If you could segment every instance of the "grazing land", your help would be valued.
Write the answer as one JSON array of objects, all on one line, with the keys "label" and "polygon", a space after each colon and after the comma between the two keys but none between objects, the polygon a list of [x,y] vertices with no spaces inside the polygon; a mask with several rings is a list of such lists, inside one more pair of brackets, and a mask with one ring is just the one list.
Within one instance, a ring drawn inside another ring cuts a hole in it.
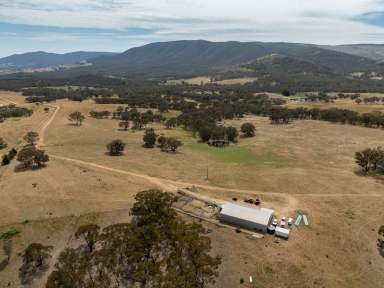
[{"label": "grazing land", "polygon": [[[331,102],[300,102],[293,100],[286,104],[286,107],[291,108],[305,107],[306,108],[317,108],[324,109],[335,108],[346,109],[354,111],[361,113],[378,112],[384,112],[384,104],[357,104],[354,100],[348,99],[338,99]],[[381,98],[383,96],[380,94]],[[368,95],[364,97],[369,97]]]},{"label": "grazing land", "polygon": [[[239,138],[237,143],[225,148],[215,148],[199,142],[199,138],[181,127],[169,129],[158,123],[147,124],[158,134],[179,139],[185,144],[175,153],[165,153],[157,149],[143,149],[143,131],[122,131],[118,129],[118,119],[96,119],[88,116],[91,110],[115,112],[119,104],[95,104],[93,100],[79,102],[59,100],[50,104],[26,104],[20,93],[0,92],[0,104],[14,103],[34,110],[32,117],[9,119],[0,124],[1,135],[11,147],[21,145],[23,136],[31,129],[40,133],[39,144],[51,158],[45,169],[20,173],[14,171],[15,163],[0,169],[0,233],[15,229],[21,232],[13,238],[13,251],[10,263],[0,274],[0,286],[19,287],[17,272],[21,262],[18,254],[32,241],[54,246],[52,263],[66,245],[75,245],[78,241],[71,236],[81,224],[92,222],[103,226],[129,220],[129,210],[137,192],[152,188],[167,190],[186,188],[203,198],[225,201],[237,198],[241,201],[248,197],[259,197],[264,207],[273,208],[278,216],[296,216],[299,211],[306,212],[310,221],[310,226],[293,227],[289,241],[277,240],[268,234],[262,239],[254,239],[247,234],[208,223],[203,224],[209,229],[214,253],[223,256],[216,287],[249,287],[239,283],[242,277],[248,283],[249,275],[253,276],[255,287],[379,287],[384,281],[384,261],[377,251],[376,242],[377,229],[384,220],[384,179],[360,176],[353,154],[367,147],[376,147],[384,144],[384,130],[307,120],[298,120],[286,125],[272,125],[268,118],[248,115],[240,119],[224,120],[222,124],[239,128],[246,122],[256,125],[255,138]],[[351,100],[337,100],[333,103],[288,103],[289,107],[316,107],[307,105],[325,105],[318,108],[345,108],[361,112],[381,111],[379,105],[356,104]],[[112,139],[121,139],[127,144],[121,157],[112,157],[107,154],[106,146]],[[76,110],[87,117],[81,126],[76,127],[68,121],[68,115]],[[32,283],[30,287],[43,287],[46,275]],[[164,115],[168,118],[178,113],[172,111]],[[189,222],[195,219],[184,216]]]}]

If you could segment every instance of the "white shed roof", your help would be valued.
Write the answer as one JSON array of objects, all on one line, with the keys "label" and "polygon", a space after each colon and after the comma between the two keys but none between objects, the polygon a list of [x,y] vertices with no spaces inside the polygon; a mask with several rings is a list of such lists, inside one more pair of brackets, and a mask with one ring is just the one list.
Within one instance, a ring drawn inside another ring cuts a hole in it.
[{"label": "white shed roof", "polygon": [[252,208],[243,206],[236,204],[230,203],[226,203],[222,205],[221,206],[222,209],[220,213],[223,215],[230,216],[235,218],[244,219],[244,220],[265,225],[268,225],[271,217],[274,211],[270,209],[262,208]]}]

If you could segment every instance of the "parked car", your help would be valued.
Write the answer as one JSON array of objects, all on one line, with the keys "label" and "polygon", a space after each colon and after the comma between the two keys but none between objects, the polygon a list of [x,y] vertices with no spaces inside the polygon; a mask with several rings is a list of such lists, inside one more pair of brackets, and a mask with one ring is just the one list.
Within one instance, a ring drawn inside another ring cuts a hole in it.
[{"label": "parked car", "polygon": [[286,225],[286,221],[281,220],[283,221],[280,222],[280,225],[283,229]]},{"label": "parked car", "polygon": [[270,234],[274,234],[275,232],[276,227],[273,225],[271,225],[267,227],[267,232]]},{"label": "parked car", "polygon": [[287,223],[290,227],[293,223],[293,219],[291,218],[289,218],[287,222]]},{"label": "parked car", "polygon": [[272,225],[276,227],[278,224],[278,220],[275,218],[274,217],[272,224]]}]

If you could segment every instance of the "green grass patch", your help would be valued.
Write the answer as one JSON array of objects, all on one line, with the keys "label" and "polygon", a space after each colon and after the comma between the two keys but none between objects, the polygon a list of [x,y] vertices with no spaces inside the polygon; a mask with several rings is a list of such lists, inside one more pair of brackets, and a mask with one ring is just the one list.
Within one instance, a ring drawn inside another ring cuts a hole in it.
[{"label": "green grass patch", "polygon": [[15,229],[11,229],[5,232],[0,234],[0,240],[8,240],[21,233],[19,230]]},{"label": "green grass patch", "polygon": [[269,264],[267,264],[263,267],[264,273],[269,275],[273,274],[273,269],[271,265]]},{"label": "green grass patch", "polygon": [[194,143],[186,146],[186,147],[196,151],[207,153],[215,157],[220,160],[225,162],[238,164],[249,165],[269,165],[277,168],[282,167],[286,167],[292,164],[290,160],[279,156],[271,152],[260,154],[256,154],[251,151],[245,147],[233,145],[223,148],[219,148],[213,147],[203,143]]}]

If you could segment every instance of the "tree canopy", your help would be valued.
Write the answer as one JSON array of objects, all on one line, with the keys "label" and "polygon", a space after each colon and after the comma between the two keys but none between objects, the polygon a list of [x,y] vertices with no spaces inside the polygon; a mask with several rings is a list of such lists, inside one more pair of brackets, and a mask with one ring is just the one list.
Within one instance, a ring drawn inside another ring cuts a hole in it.
[{"label": "tree canopy", "polygon": [[[187,223],[178,216],[172,206],[177,199],[174,194],[153,190],[138,193],[135,197],[136,201],[130,213],[133,218],[132,223],[120,223],[106,227],[99,233],[98,227],[89,225],[79,228],[77,235],[92,235],[94,249],[85,251],[80,248],[66,248],[60,255],[53,272],[49,275],[46,288],[63,288],[92,287],[105,288],[109,287],[176,288],[180,287],[193,288],[204,288],[213,283],[218,275],[218,268],[221,262],[220,257],[210,255],[211,245],[205,230],[200,224],[192,223]],[[90,239],[83,238],[87,244]]]}]

